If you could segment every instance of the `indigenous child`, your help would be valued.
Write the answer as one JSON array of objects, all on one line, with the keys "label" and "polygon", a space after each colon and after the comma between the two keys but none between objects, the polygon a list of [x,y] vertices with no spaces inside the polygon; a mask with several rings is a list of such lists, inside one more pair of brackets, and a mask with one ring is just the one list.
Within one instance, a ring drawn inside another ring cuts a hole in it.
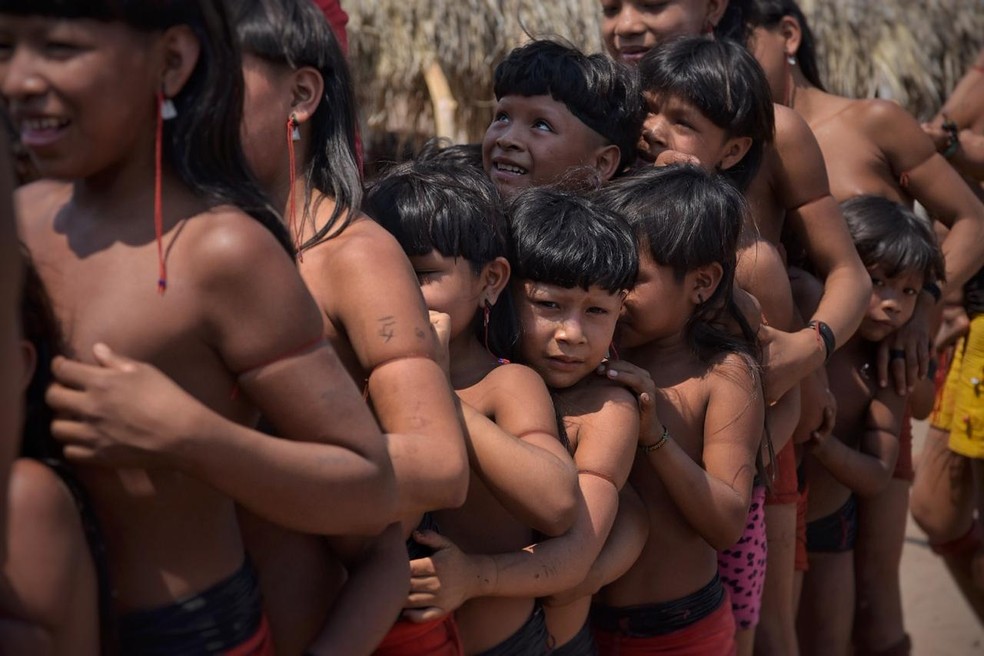
[{"label": "indigenous child", "polygon": [[609,180],[634,162],[634,148],[643,118],[641,104],[633,76],[601,54],[585,55],[572,46],[550,40],[536,40],[515,49],[495,68],[493,80],[496,103],[493,120],[483,139],[483,161],[485,170],[504,196],[511,197],[524,188],[559,182],[571,176],[580,177],[590,173],[601,181]]},{"label": "indigenous child", "polygon": [[[606,191],[638,198],[627,218],[635,231],[640,251],[639,279],[628,296],[619,334],[625,360],[608,362],[605,374],[638,394],[641,423],[638,454],[629,480],[645,501],[652,527],[641,557],[624,576],[602,590],[592,614],[600,653],[735,654],[735,618],[718,573],[717,551],[734,546],[744,530],[750,507],[757,452],[764,436],[764,408],[751,330],[732,300],[736,253],[745,207],[741,194],[727,181],[691,166],[671,166],[643,172]],[[721,327],[723,322],[740,326],[742,338]]]},{"label": "indigenous child", "polygon": [[[250,0],[234,4],[233,19],[243,54],[245,83],[244,136],[246,157],[261,184],[282,210],[300,256],[298,267],[325,320],[325,333],[352,379],[363,389],[382,428],[390,433],[389,449],[397,470],[403,538],[408,537],[425,511],[461,505],[467,485],[467,457],[452,393],[436,358],[436,346],[413,270],[393,236],[359,211],[363,191],[355,154],[355,108],[348,68],[336,39],[318,9],[309,0]],[[361,545],[333,544],[333,550],[349,564],[345,588],[333,595],[332,570],[320,538],[293,534],[250,517],[243,520],[250,551],[264,582],[278,653],[295,653],[309,647],[337,653],[367,651],[390,629],[406,595],[390,582],[407,576],[407,561],[386,560],[394,545],[388,537],[366,553]],[[363,585],[367,591],[360,604],[335,604]],[[431,627],[438,635],[447,635],[446,626]],[[322,629],[329,606],[344,613],[333,612]],[[355,617],[361,631],[352,631]]]},{"label": "indigenous child", "polygon": [[[685,157],[694,159],[707,170],[719,171],[744,191],[753,180],[773,136],[773,107],[765,75],[753,57],[742,47],[728,40],[713,41],[704,37],[682,37],[654,47],[639,62],[640,85],[647,105],[642,159],[658,162]],[[753,552],[755,560],[768,560],[768,568],[757,568],[758,578],[752,581],[733,572],[748,571],[745,562],[733,563],[737,549],[724,551],[721,561],[725,584],[732,586],[732,599],[739,628],[739,653],[751,654],[760,616],[760,604],[766,591],[765,632],[788,644],[794,644],[793,575],[795,504],[798,498],[794,447],[790,438],[799,418],[799,388],[798,384],[768,409],[767,418],[772,446],[778,454],[771,467],[775,476],[772,493],[765,495],[765,486],[756,486],[753,512],[758,521],[749,521],[749,534],[741,541],[743,558]],[[736,278],[737,285],[757,300],[756,312],[773,328],[791,333],[805,325],[794,316],[794,306],[783,256],[775,245],[763,239],[749,217],[740,237]],[[756,545],[757,535],[763,530],[762,519],[768,536],[768,550],[765,542]],[[718,93],[721,88],[729,88],[729,95]],[[762,496],[766,504],[763,517]]]},{"label": "indigenous child", "polygon": [[[917,121],[895,103],[877,99],[859,100],[840,97],[826,92],[819,78],[813,36],[802,13],[794,0],[739,0],[749,46],[768,74],[774,97],[801,114],[813,130],[825,159],[832,194],[840,201],[863,194],[879,195],[910,207],[918,200],[932,216],[951,229],[942,243],[947,269],[947,286],[956,291],[977,271],[984,256],[984,207],[922,132]],[[880,650],[905,638],[900,595],[889,592],[897,587],[910,485],[913,478],[910,426],[906,417],[894,479],[884,493],[859,500],[858,594],[860,599],[857,637],[861,647]],[[943,291],[930,279],[927,290],[921,294],[911,321],[880,346],[877,371],[879,384],[888,384],[890,370],[899,394],[905,394],[928,372],[931,317]]]},{"label": "indigenous child", "polygon": [[[508,291],[507,230],[497,191],[482,171],[433,160],[396,167],[374,184],[367,198],[371,213],[400,241],[413,264],[429,309],[448,318],[449,377],[460,398],[466,424],[472,469],[468,498],[462,508],[435,514],[441,533],[470,553],[479,554],[522,549],[533,541],[534,531],[548,536],[564,534],[573,521],[577,501],[574,466],[558,436],[553,404],[542,380],[530,368],[498,358],[495,353],[508,354],[515,340],[515,313]],[[465,653],[514,653],[518,644],[547,646],[544,618],[531,595],[508,598],[482,598],[464,602],[455,613]]]},{"label": "indigenous child", "polygon": [[[808,256],[825,278],[825,296],[814,319],[829,328],[824,349],[816,349],[815,332],[811,327],[787,333],[763,325],[758,332],[763,346],[765,391],[768,402],[776,401],[808,372],[820,368],[826,352],[831,352],[856,329],[862,317],[868,294],[868,279],[850,244],[850,239],[835,202],[830,196],[820,152],[806,123],[791,110],[775,107],[775,142],[765,149],[762,163],[746,194],[756,226],[764,239],[778,246],[786,222],[809,249]],[[650,5],[639,0],[601,0],[603,41],[611,56],[634,65],[654,46],[679,36],[698,36],[712,31],[726,33],[734,31],[735,17],[730,4],[723,0],[688,0]]]},{"label": "indigenous child", "polygon": [[[625,390],[596,375],[595,370],[608,353],[625,290],[632,285],[638,264],[633,235],[623,220],[590,201],[559,190],[537,189],[520,193],[509,207],[514,279],[511,288],[519,308],[520,336],[516,357],[537,371],[552,391],[563,431],[577,466],[581,497],[574,525],[563,535],[521,550],[499,542],[494,550],[470,548],[468,542],[423,536],[438,551],[433,556],[411,564],[413,577],[409,606],[452,610],[464,601],[458,616],[481,603],[488,609],[516,597],[531,603],[536,596],[559,595],[537,613],[545,616],[554,654],[593,654],[593,640],[586,624],[591,594],[612,575],[601,572],[596,580],[584,586],[589,570],[604,545],[619,509],[619,490],[623,487],[633,460],[638,430],[638,415],[634,400]],[[631,529],[614,577],[625,571],[638,553],[645,530],[638,530],[638,519],[622,517]],[[546,654],[545,635],[523,647],[502,645],[488,653]],[[496,623],[495,615],[485,616],[483,622]]]},{"label": "indigenous child", "polygon": [[109,585],[106,576],[104,552],[92,512],[78,483],[61,456],[61,450],[50,434],[52,414],[44,401],[52,358],[61,351],[61,336],[39,276],[28,261],[25,274],[20,311],[22,330],[20,374],[25,408],[20,457],[14,462],[10,476],[9,530],[5,546],[6,557],[0,572],[0,652],[7,654],[71,653],[89,656],[114,653],[109,646],[114,637],[109,629]]},{"label": "indigenous child", "polygon": [[[902,206],[879,196],[861,196],[843,203],[843,210],[859,253],[872,278],[873,289],[869,310],[859,332],[832,357],[827,369],[830,385],[837,402],[836,419],[826,429],[813,432],[804,465],[810,488],[807,516],[807,541],[811,566],[805,578],[799,619],[800,649],[803,654],[850,654],[854,609],[854,552],[856,532],[856,496],[879,494],[889,484],[894,470],[906,398],[891,388],[879,386],[873,372],[878,344],[910,319],[925,281],[939,280],[944,274],[943,260],[930,225]],[[797,295],[808,312],[816,297],[816,291],[800,284]],[[889,653],[908,653],[908,649],[895,645]]]},{"label": "indigenous child", "polygon": [[[249,175],[239,143],[242,85],[239,59],[223,4],[175,0],[150,6],[112,2],[7,4],[0,19],[0,32],[11,55],[0,64],[0,89],[15,125],[47,181],[28,186],[20,194],[22,228],[60,319],[69,326],[67,351],[101,366],[56,358],[49,402],[62,416],[52,427],[89,491],[104,530],[124,653],[167,653],[204,648],[268,654],[271,644],[255,576],[246,559],[233,503],[298,531],[376,534],[395,519],[395,486],[385,441],[334,354],[321,337],[322,321],[290,258],[288,235]],[[245,428],[260,411],[283,436],[311,441],[277,440]],[[148,390],[139,403],[114,406],[105,400],[138,383]],[[106,345],[162,368],[174,383],[152,368],[114,353]],[[155,220],[138,221],[153,208]]]}]

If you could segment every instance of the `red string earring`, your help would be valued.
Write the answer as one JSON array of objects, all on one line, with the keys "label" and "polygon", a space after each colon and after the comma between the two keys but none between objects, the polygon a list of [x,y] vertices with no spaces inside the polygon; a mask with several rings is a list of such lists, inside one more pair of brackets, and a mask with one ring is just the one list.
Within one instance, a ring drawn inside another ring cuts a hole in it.
[{"label": "red string earring", "polygon": [[173,101],[169,98],[165,98],[162,90],[157,90],[157,106],[155,132],[154,175],[154,214],[155,236],[157,246],[159,270],[157,288],[160,295],[165,293],[167,286],[167,279],[166,264],[163,245],[162,182],[163,121],[173,119],[177,114]]},{"label": "red string earring", "polygon": [[295,216],[295,198],[296,164],[294,143],[301,138],[297,120],[295,114],[291,113],[286,124],[286,134],[289,164],[289,188],[287,212],[288,216],[288,228],[292,236],[299,261],[304,261],[300,247],[301,227]]}]

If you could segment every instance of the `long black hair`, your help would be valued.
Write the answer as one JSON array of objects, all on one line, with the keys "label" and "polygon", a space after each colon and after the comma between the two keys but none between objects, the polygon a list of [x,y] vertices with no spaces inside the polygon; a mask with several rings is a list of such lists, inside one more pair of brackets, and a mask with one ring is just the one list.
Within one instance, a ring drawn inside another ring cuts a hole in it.
[{"label": "long black hair", "polygon": [[820,76],[816,50],[816,40],[804,14],[795,0],[730,0],[728,8],[716,32],[718,36],[732,38],[744,44],[748,45],[753,28],[760,27],[768,29],[775,28],[784,16],[793,17],[799,24],[801,33],[800,44],[795,54],[801,70],[808,81],[814,86],[822,90],[826,90]]},{"label": "long black hair", "polygon": [[363,194],[361,177],[356,156],[356,126],[355,103],[350,72],[340,45],[324,15],[311,0],[237,0],[231,4],[235,28],[242,51],[271,63],[291,68],[310,67],[317,70],[323,81],[324,93],[311,119],[309,159],[303,164],[306,182],[305,217],[316,209],[320,199],[311,208],[311,192],[313,188],[331,197],[335,204],[328,221],[298,248],[303,250],[340,233],[360,209]]},{"label": "long black hair", "polygon": [[240,54],[233,35],[225,3],[203,0],[0,0],[0,13],[71,19],[91,19],[109,22],[117,21],[141,32],[156,32],[178,25],[188,25],[198,38],[201,48],[199,58],[187,83],[172,100],[177,110],[177,117],[164,123],[163,155],[187,187],[212,205],[231,204],[237,206],[264,225],[288,253],[294,253],[286,227],[251,172],[242,150],[240,136],[244,90]]}]

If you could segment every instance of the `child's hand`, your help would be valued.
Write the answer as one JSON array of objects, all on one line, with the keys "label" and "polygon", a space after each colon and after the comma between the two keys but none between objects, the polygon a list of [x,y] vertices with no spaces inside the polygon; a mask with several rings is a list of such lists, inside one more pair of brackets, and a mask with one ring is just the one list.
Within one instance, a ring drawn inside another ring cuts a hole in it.
[{"label": "child's hand", "polygon": [[429,557],[410,561],[411,584],[403,615],[411,621],[420,623],[440,618],[454,611],[476,594],[472,584],[480,574],[476,564],[471,556],[463,552],[447,538],[433,531],[414,531],[414,540],[420,544],[434,549],[435,553]]},{"label": "child's hand", "polygon": [[129,359],[117,354],[104,344],[96,344],[92,350],[97,363],[93,365],[61,357],[54,359],[51,370],[55,380],[47,391],[46,400],[57,415],[52,425],[52,435],[63,444],[66,458],[81,463],[118,467],[146,467],[161,466],[173,448],[197,424],[197,413],[203,406],[158,369],[151,365]]},{"label": "child's hand", "polygon": [[657,155],[653,164],[654,166],[661,167],[678,164],[691,165],[699,167],[701,163],[699,159],[692,155],[678,151],[670,150],[664,150]]},{"label": "child's hand", "polygon": [[639,443],[644,446],[652,445],[661,439],[664,429],[656,414],[655,403],[657,392],[655,384],[649,372],[624,360],[606,362],[599,366],[598,373],[605,376],[609,379],[624,386],[637,395],[640,412],[640,424]]},{"label": "child's hand", "polygon": [[450,317],[448,314],[430,310],[429,315],[432,328],[437,338],[438,346],[438,350],[436,354],[436,360],[446,374],[450,377],[449,368]]},{"label": "child's hand", "polygon": [[954,343],[961,337],[967,334],[969,330],[970,321],[963,306],[947,304],[942,311],[942,319],[934,341],[934,350],[941,350]]},{"label": "child's hand", "polygon": [[925,378],[928,370],[930,337],[929,332],[931,307],[920,301],[907,323],[881,341],[878,348],[876,369],[879,387],[889,387],[889,372],[895,384],[896,392],[901,396],[912,390],[918,380]]},{"label": "child's hand", "polygon": [[827,405],[823,411],[823,418],[819,427],[810,433],[809,439],[806,443],[810,449],[812,453],[817,454],[824,451],[831,437],[835,422],[836,414],[836,409],[831,405]]}]

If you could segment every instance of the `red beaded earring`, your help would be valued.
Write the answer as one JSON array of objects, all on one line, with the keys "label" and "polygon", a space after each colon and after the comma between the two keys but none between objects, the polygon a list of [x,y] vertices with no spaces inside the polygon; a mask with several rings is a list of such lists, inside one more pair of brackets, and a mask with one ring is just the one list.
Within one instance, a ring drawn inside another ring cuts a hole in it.
[{"label": "red beaded earring", "polygon": [[172,99],[165,97],[162,90],[158,90],[155,135],[154,208],[154,214],[155,236],[158,254],[159,273],[157,285],[158,293],[163,295],[167,287],[167,279],[166,264],[163,245],[162,180],[163,122],[172,119],[178,115]]}]

